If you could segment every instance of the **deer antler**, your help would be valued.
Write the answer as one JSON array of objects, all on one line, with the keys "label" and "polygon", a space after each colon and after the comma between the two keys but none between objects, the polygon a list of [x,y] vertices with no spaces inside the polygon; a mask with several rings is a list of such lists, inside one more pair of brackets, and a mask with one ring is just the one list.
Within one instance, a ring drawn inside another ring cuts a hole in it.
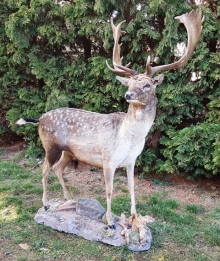
[{"label": "deer antler", "polygon": [[181,68],[182,67],[186,64],[195,48],[197,43],[198,43],[201,33],[202,29],[202,24],[204,20],[204,16],[203,18],[201,10],[194,10],[189,13],[184,14],[180,16],[175,17],[175,19],[177,19],[182,23],[185,25],[187,31],[188,37],[188,41],[187,48],[183,56],[176,62],[166,65],[164,65],[153,67],[150,66],[150,56],[148,56],[146,67],[147,73],[147,75],[152,77],[156,72],[162,71]]},{"label": "deer antler", "polygon": [[113,68],[109,66],[108,62],[106,61],[107,66],[112,72],[123,75],[128,76],[132,76],[137,74],[137,72],[129,68],[130,63],[124,66],[122,64],[123,57],[120,57],[120,50],[121,44],[119,44],[119,40],[121,36],[122,35],[126,33],[125,31],[121,31],[121,29],[122,25],[126,22],[125,20],[121,22],[116,26],[114,25],[113,20],[113,16],[111,19],[111,23],[113,34],[114,41],[113,54],[113,62],[114,70]]}]

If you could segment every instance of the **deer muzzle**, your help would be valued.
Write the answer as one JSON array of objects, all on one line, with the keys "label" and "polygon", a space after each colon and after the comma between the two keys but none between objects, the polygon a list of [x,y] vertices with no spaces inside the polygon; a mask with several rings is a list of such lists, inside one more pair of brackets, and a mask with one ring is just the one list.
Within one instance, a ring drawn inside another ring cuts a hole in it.
[{"label": "deer muzzle", "polygon": [[130,100],[134,99],[134,93],[130,92],[126,92],[125,97],[126,100]]}]

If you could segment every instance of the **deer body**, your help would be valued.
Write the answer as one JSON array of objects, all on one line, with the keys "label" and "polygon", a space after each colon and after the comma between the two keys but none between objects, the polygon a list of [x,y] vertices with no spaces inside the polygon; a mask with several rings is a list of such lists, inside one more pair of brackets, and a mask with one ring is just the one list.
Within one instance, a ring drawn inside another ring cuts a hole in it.
[{"label": "deer body", "polygon": [[72,155],[74,159],[98,167],[103,167],[103,162],[114,159],[114,163],[115,167],[123,167],[132,160],[129,158],[137,157],[143,149],[145,138],[152,124],[155,117],[156,105],[149,111],[145,108],[134,108],[131,104],[128,111],[128,114],[123,113],[101,114],[76,109],[64,108],[53,110],[43,115],[39,120],[39,132],[44,148],[48,154],[50,164],[53,165],[57,160],[63,150],[64,150]]},{"label": "deer body", "polygon": [[[187,62],[195,48],[201,34],[203,18],[200,10],[194,11],[177,17],[185,26],[188,34],[188,43],[187,48],[183,56],[177,61],[171,64],[151,67],[149,58],[147,61],[145,74],[140,74],[129,68],[129,64],[125,66],[122,65],[122,59],[120,56],[120,49],[119,38],[126,32],[121,31],[121,26],[126,22],[123,21],[116,26],[113,23],[113,19],[111,19],[114,40],[113,57],[113,62],[114,68],[108,67],[112,72],[129,77],[116,77],[122,84],[128,87],[125,97],[129,105],[127,114],[125,113],[100,114],[77,109],[63,108],[53,110],[44,114],[39,120],[39,134],[46,154],[44,163],[42,167],[43,177],[43,204],[47,209],[47,186],[48,174],[52,166],[63,188],[65,198],[68,199],[69,195],[62,177],[64,169],[72,159],[99,167],[103,168],[106,189],[107,207],[106,218],[110,227],[114,228],[114,223],[111,212],[111,200],[113,188],[113,179],[115,171],[117,167],[126,167],[128,180],[128,184],[131,197],[131,214],[136,214],[134,190],[134,167],[137,156],[141,153],[145,142],[145,138],[151,127],[154,121],[156,113],[156,104],[155,87],[163,82],[163,74],[153,78],[154,74],[160,71],[176,69],[183,67]],[[20,125],[37,121],[21,119],[16,123]]]},{"label": "deer body", "polygon": [[[106,195],[108,204],[106,216],[109,225],[114,227],[111,211],[111,200],[113,188],[113,179],[115,171],[117,167],[126,167],[127,169],[129,190],[131,194],[131,209],[132,213],[136,213],[134,192],[134,184],[133,179],[135,162],[137,157],[141,152],[145,142],[145,138],[153,123],[156,113],[156,99],[153,85],[145,90],[140,86],[138,81],[131,79],[130,82],[134,81],[130,92],[128,90],[127,96],[131,91],[137,100],[141,96],[141,104],[136,104],[130,103],[127,114],[122,112],[109,114],[102,114],[75,109],[67,108],[61,108],[50,111],[41,116],[39,120],[39,134],[46,153],[45,161],[43,165],[43,185],[44,189],[43,198],[43,203],[47,208],[47,177],[52,166],[63,188],[65,198],[69,200],[69,195],[62,177],[64,168],[72,159],[98,167],[103,168],[106,187]],[[149,82],[152,80],[148,77],[144,76],[144,81]]]}]

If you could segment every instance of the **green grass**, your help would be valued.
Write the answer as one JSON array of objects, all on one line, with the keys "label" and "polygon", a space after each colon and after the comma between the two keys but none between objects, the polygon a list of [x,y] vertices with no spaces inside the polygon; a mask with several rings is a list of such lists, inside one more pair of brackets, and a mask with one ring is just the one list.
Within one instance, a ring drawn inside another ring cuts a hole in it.
[{"label": "green grass", "polygon": [[[2,253],[9,253],[4,258],[15,256],[17,261],[21,261],[25,260],[32,261],[39,260],[54,261],[68,260],[75,261],[98,260],[111,261],[115,260],[120,261],[137,261],[141,260],[158,261],[220,261],[220,206],[208,209],[201,205],[189,204],[184,206],[176,200],[171,199],[164,187],[159,193],[155,193],[150,196],[145,196],[137,199],[137,212],[143,215],[150,215],[157,220],[153,223],[149,224],[153,237],[153,243],[150,251],[137,253],[129,251],[126,246],[120,247],[115,247],[97,242],[91,242],[75,235],[62,233],[34,222],[34,217],[37,211],[42,205],[41,199],[42,193],[41,171],[36,167],[33,172],[32,164],[25,164],[25,169],[19,166],[19,157],[16,162],[4,161],[0,161],[0,235],[1,249]],[[119,215],[123,213],[128,217],[130,210],[130,197],[128,191],[120,186],[122,182],[120,175],[115,178],[115,185],[119,184],[118,196],[113,199],[112,204],[112,210],[114,214]],[[50,175],[48,189],[51,194],[62,195],[62,190],[60,185],[54,175]],[[106,207],[103,187],[95,191],[95,197]],[[72,187],[71,192],[77,196],[81,193],[77,187]],[[28,244],[29,250],[23,250],[18,244]],[[161,188],[161,183],[157,185]]]},{"label": "green grass", "polygon": [[199,206],[195,205],[191,204],[193,205],[187,205],[185,206],[185,210],[191,213],[197,214],[201,214],[205,211],[203,206]]}]

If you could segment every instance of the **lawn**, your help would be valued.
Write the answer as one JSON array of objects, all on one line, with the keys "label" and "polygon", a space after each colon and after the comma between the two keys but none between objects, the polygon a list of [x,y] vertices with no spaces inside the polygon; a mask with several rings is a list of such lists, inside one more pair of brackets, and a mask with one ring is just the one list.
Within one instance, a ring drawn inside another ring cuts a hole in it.
[{"label": "lawn", "polygon": [[[157,220],[149,225],[153,236],[153,244],[149,251],[137,253],[129,251],[126,247],[115,247],[97,242],[91,242],[77,236],[58,232],[34,222],[34,217],[38,209],[42,207],[41,199],[42,195],[41,170],[38,160],[25,158],[24,152],[9,155],[7,151],[1,149],[0,159],[0,261],[11,261],[60,260],[67,261],[95,260],[112,261],[137,261],[141,260],[158,261],[220,261],[220,208],[219,193],[214,189],[210,191],[198,186],[190,187],[186,185],[172,185],[169,181],[163,182],[156,178],[145,180],[143,176],[138,180],[136,190],[137,212],[143,215],[150,215]],[[105,206],[104,190],[101,178],[96,179],[94,175],[102,176],[102,171],[91,168],[87,172],[92,178],[86,182],[82,172],[74,177],[78,180],[75,185],[66,177],[73,198],[92,195]],[[130,200],[126,184],[126,178],[123,171],[117,171],[114,182],[114,197],[112,207],[113,213],[119,216],[122,212],[129,216]],[[56,177],[51,173],[49,181],[49,191],[50,197],[62,197],[62,191]],[[184,201],[180,195],[184,191],[190,200]],[[145,184],[152,190],[147,193]],[[172,196],[180,194],[179,198]]]}]

